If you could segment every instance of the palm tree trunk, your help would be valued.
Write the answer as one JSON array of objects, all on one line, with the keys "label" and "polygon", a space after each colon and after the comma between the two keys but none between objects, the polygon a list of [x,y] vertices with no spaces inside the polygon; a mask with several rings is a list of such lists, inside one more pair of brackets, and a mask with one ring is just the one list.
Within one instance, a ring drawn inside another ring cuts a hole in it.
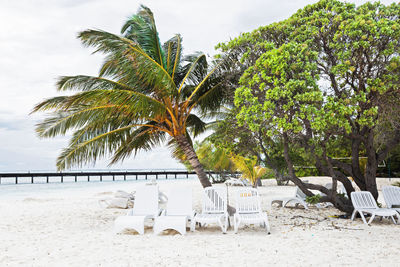
[{"label": "palm tree trunk", "polygon": [[196,173],[199,179],[201,184],[204,188],[212,186],[197,156],[192,145],[191,145],[186,136],[182,135],[180,135],[175,137],[176,140],[179,146],[182,150],[186,156],[192,167]]}]

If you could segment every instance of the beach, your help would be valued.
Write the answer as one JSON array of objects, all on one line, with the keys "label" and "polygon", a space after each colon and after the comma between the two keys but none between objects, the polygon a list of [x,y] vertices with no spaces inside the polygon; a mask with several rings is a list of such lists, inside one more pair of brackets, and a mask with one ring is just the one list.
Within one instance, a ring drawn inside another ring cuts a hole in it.
[{"label": "beach", "polygon": [[[65,188],[56,190],[35,190],[35,185],[16,185],[16,194],[0,194],[0,266],[243,266],[356,266],[363,265],[371,266],[398,265],[400,225],[395,225],[388,219],[381,220],[377,219],[370,226],[364,225],[359,218],[354,221],[332,217],[343,213],[332,207],[319,209],[312,207],[308,210],[291,207],[287,208],[271,207],[269,203],[273,198],[293,195],[295,186],[276,186],[275,180],[263,180],[263,186],[259,188],[263,210],[268,213],[271,231],[269,236],[263,228],[252,226],[240,227],[238,234],[234,234],[232,228],[225,234],[215,225],[204,228],[199,228],[182,236],[171,230],[157,236],[153,235],[151,223],[147,223],[144,236],[133,233],[115,235],[112,230],[115,218],[126,213],[125,209],[106,209],[99,205],[99,200],[112,196],[116,190],[132,191],[144,182],[87,183],[83,186],[66,186],[62,184],[53,185]],[[200,213],[202,189],[197,179],[158,181],[159,189],[167,194],[173,186],[187,186],[193,189],[193,208]],[[379,189],[399,179],[378,179]],[[228,188],[229,202],[234,205],[234,191],[240,187],[230,187]],[[311,177],[307,179],[323,184],[331,180],[326,177]],[[8,190],[6,186],[0,187],[0,192]],[[25,189],[18,194],[18,186]],[[26,186],[31,186],[33,190],[26,190]],[[384,203],[380,196],[379,202]]]}]

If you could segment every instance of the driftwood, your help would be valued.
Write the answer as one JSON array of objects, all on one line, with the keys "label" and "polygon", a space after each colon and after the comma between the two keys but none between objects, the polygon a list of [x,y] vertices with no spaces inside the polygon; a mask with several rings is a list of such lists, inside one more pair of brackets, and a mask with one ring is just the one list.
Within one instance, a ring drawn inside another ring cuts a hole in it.
[{"label": "driftwood", "polygon": [[318,222],[321,222],[327,220],[327,218],[323,218],[322,220],[320,219],[315,218],[311,217],[304,216],[300,215],[297,215],[290,218],[291,219],[302,218],[306,219],[315,220]]},{"label": "driftwood", "polygon": [[353,228],[341,227],[334,224],[334,222],[331,222],[331,226],[336,229],[340,230],[344,229],[345,230],[362,230],[364,229]]}]

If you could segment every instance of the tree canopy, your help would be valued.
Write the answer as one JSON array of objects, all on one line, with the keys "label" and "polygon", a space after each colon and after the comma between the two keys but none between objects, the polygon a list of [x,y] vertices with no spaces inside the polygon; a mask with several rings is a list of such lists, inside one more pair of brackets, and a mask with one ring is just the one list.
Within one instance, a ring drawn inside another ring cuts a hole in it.
[{"label": "tree canopy", "polygon": [[[339,208],[347,211],[351,210],[351,203],[335,194],[337,180],[343,183],[349,195],[354,189],[348,177],[353,177],[359,189],[371,191],[377,198],[376,176],[377,166],[394,146],[400,142],[399,113],[399,78],[400,60],[399,56],[400,40],[400,5],[394,3],[388,6],[378,3],[368,3],[358,6],[333,0],[323,0],[315,4],[306,6],[286,20],[261,27],[250,33],[244,33],[234,40],[218,46],[223,54],[228,52],[237,56],[238,62],[246,68],[240,79],[240,85],[235,94],[235,104],[239,109],[237,116],[239,123],[248,126],[251,130],[283,142],[283,151],[290,178],[297,185],[309,196],[314,196],[310,189],[318,190],[328,196],[323,201],[330,201]],[[331,190],[319,185],[303,183],[296,175],[290,150],[299,146],[307,151],[316,167],[323,173],[332,177],[334,186]],[[350,164],[333,158],[332,144],[348,144],[348,152],[352,159]],[[360,156],[368,157],[364,174],[360,167]]]},{"label": "tree canopy", "polygon": [[163,44],[160,42],[153,14],[149,8],[141,6],[137,13],[131,16],[122,27],[121,36],[99,30],[87,30],[79,33],[78,37],[84,45],[95,48],[94,53],[101,53],[106,56],[97,77],[82,75],[60,77],[56,87],[60,91],[79,91],[75,94],[50,98],[40,103],[34,108],[34,112],[41,111],[52,111],[47,119],[37,125],[37,131],[40,137],[52,137],[65,134],[72,129],[73,135],[67,148],[62,151],[57,161],[57,168],[62,169],[94,162],[100,157],[111,155],[111,163],[123,160],[139,150],[148,150],[166,141],[176,149],[180,149],[186,156],[192,167],[196,171],[203,186],[211,185],[194,151],[189,133],[195,136],[206,129],[202,117],[208,116],[220,107],[223,96],[222,86],[224,77],[218,73],[223,66],[224,61],[208,63],[206,57],[202,52],[183,56],[182,51],[182,38],[178,33]]}]

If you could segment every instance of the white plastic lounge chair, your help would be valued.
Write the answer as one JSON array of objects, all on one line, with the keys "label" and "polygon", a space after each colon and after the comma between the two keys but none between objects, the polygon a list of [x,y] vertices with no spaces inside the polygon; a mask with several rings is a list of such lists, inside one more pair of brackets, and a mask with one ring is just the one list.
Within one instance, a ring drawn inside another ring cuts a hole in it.
[{"label": "white plastic lounge chair", "polygon": [[[394,223],[397,224],[393,216],[397,216],[400,224],[400,217],[398,213],[393,209],[381,208],[378,207],[376,202],[372,195],[369,191],[360,191],[356,192],[351,192],[351,200],[354,207],[354,210],[351,217],[353,221],[357,212],[359,213],[362,219],[365,224],[370,224],[376,216],[387,217],[391,217]],[[371,219],[367,222],[364,216],[365,212],[371,214]]]},{"label": "white plastic lounge chair", "polygon": [[129,204],[133,203],[134,202],[129,199],[125,198],[119,198],[116,197],[112,198],[100,199],[98,202],[100,207],[103,208],[112,208],[127,209]]},{"label": "white plastic lounge chair", "polygon": [[400,212],[400,187],[394,186],[386,186],[382,188],[382,191],[385,202],[388,208],[396,210],[399,214]]},{"label": "white plastic lounge chair", "polygon": [[[338,183],[337,186],[337,193],[346,195],[344,196],[347,197],[348,197],[347,193],[342,183]],[[335,206],[330,202],[324,202],[322,203],[318,203],[315,205],[319,208],[326,207],[332,206],[331,207]],[[332,190],[333,184],[331,183],[327,183],[325,186],[327,189]],[[320,194],[321,196],[325,196],[327,195],[321,192]]]},{"label": "white plastic lounge chair", "polygon": [[[345,194],[346,198],[347,197],[347,193],[345,189],[343,184],[342,183],[338,183],[337,186],[337,193],[341,194]],[[328,183],[324,186],[328,189],[332,189],[333,185],[332,183]],[[320,195],[324,195],[326,194],[322,194]]]},{"label": "white plastic lounge chair", "polygon": [[306,196],[296,185],[296,188],[294,196],[290,197],[279,198],[277,199],[272,200],[270,204],[271,206],[275,203],[276,203],[281,206],[284,207],[290,202],[295,203],[296,207],[297,205],[301,205],[306,209],[308,209],[308,206],[306,202],[305,201]]},{"label": "white plastic lounge chair", "polygon": [[194,211],[192,208],[192,189],[187,187],[176,187],[170,191],[169,195],[166,209],[162,212],[161,216],[155,218],[154,227],[153,225],[154,234],[158,234],[163,231],[167,229],[173,229],[180,233],[181,235],[185,235],[186,231],[186,225],[188,220],[193,220],[194,215]]},{"label": "white plastic lounge chair", "polygon": [[233,186],[248,186],[252,185],[247,181],[249,180],[242,178],[241,179],[235,178],[231,178],[224,182],[226,185]]},{"label": "white plastic lounge chair", "polygon": [[134,207],[128,212],[126,216],[117,217],[114,223],[114,232],[119,233],[126,229],[131,229],[135,230],[140,234],[144,234],[144,223],[146,219],[155,218],[159,214],[158,197],[158,186],[154,185],[146,185],[141,187],[136,190]]},{"label": "white plastic lounge chair", "polygon": [[245,186],[252,186],[251,182],[247,179],[246,178],[242,178],[240,179],[244,185]]},{"label": "white plastic lounge chair", "polygon": [[260,198],[259,197],[258,190],[253,188],[245,188],[239,189],[236,193],[236,212],[234,215],[234,232],[237,233],[240,224],[243,223],[250,224],[254,224],[259,223],[261,226],[266,228],[268,235],[270,232],[270,226],[269,226],[267,214],[261,210]]},{"label": "white plastic lounge chair", "polygon": [[236,178],[231,178],[229,179],[224,182],[226,185],[233,186],[245,186],[245,184],[240,179]]},{"label": "white plastic lounge chair", "polygon": [[220,226],[223,233],[227,233],[226,232],[228,225],[228,218],[229,216],[227,210],[227,193],[226,188],[208,187],[204,189],[203,201],[202,206],[202,213],[195,215],[191,223],[191,231],[194,231],[196,222],[198,222],[205,225],[211,223],[216,223]]}]

